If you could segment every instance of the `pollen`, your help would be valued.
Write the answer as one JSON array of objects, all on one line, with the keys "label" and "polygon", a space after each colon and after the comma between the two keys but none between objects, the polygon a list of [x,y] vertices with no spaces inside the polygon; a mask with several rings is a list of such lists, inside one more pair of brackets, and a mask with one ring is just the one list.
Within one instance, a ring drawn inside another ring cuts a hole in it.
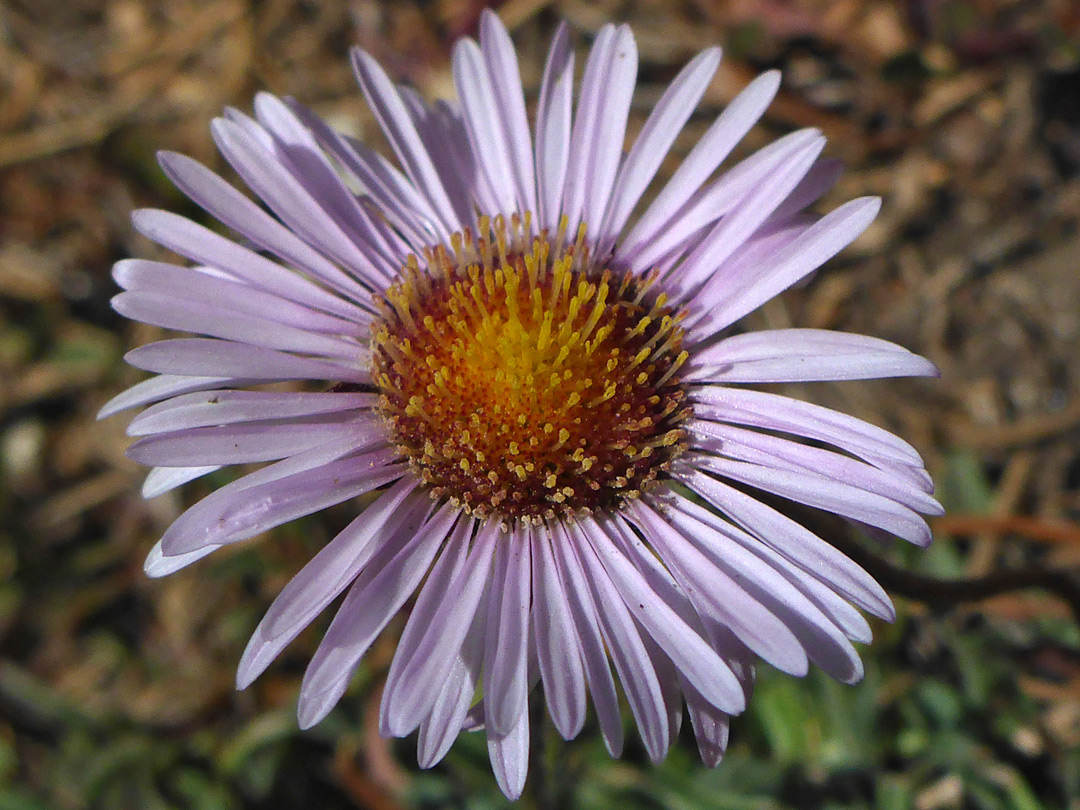
[{"label": "pollen", "polygon": [[590,260],[583,227],[568,241],[565,220],[555,234],[532,236],[528,219],[481,218],[477,232],[467,231],[409,261],[381,302],[382,316],[372,331],[374,381],[381,393],[379,408],[400,451],[434,497],[450,499],[471,514],[500,517],[504,523],[532,522],[617,508],[662,480],[674,459],[685,450],[686,394],[678,375],[688,355],[682,349],[681,317],[656,290],[655,278],[616,272]]}]

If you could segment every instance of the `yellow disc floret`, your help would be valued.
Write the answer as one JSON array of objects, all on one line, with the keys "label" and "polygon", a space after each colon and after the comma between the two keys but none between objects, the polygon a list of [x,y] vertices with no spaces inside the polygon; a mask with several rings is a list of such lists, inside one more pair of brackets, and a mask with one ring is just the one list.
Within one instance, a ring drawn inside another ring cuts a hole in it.
[{"label": "yellow disc floret", "polygon": [[574,244],[564,244],[565,224],[552,243],[546,234],[529,238],[528,221],[490,221],[481,219],[478,238],[469,231],[426,253],[423,264],[411,258],[399,282],[386,292],[382,319],[373,329],[374,382],[382,391],[381,409],[389,423],[393,439],[435,497],[449,497],[472,514],[502,516],[506,522],[533,521],[614,507],[650,487],[684,448],[685,393],[676,377],[687,356],[681,349],[680,318],[645,278],[591,267],[581,228]]}]

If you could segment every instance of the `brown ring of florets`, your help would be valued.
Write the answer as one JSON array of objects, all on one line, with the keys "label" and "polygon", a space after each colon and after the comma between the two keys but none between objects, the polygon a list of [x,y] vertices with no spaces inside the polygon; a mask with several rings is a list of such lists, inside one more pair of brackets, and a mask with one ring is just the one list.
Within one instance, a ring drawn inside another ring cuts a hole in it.
[{"label": "brown ring of florets", "polygon": [[503,219],[480,220],[479,238],[468,231],[425,253],[425,267],[413,256],[382,302],[383,317],[373,328],[373,379],[381,392],[379,408],[389,425],[392,439],[434,498],[449,498],[471,514],[501,517],[506,523],[532,522],[613,508],[653,486],[686,447],[685,420],[689,413],[678,372],[688,356],[681,348],[681,318],[654,289],[652,280],[591,267],[582,227],[574,244],[564,244],[565,221],[552,244],[546,233],[529,239],[529,221],[512,220],[509,238]]}]

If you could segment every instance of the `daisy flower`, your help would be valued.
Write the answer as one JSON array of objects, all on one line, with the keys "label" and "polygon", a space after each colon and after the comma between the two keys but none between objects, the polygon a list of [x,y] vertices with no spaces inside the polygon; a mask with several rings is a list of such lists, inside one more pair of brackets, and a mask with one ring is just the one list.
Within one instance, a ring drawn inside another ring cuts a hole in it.
[{"label": "daisy flower", "polygon": [[164,152],[160,165],[183,193],[237,235],[233,240],[162,209],[135,211],[134,227],[194,266],[133,259],[117,263],[115,310],[134,320],[198,335],[155,342],[130,351],[128,362],[156,375],[112,399],[101,415],[149,404],[130,424],[130,457],[151,467],[143,494],[154,496],[227,465],[265,464],[206,496],[175,520],[149,555],[145,570],[158,577],[291,520],[366,494],[370,503],[287,584],[258,625],[238,667],[238,687],[247,687],[330,602],[345,595],[303,678],[297,711],[303,728],[319,722],[342,697],[360,660],[387,623],[416,596],[386,679],[379,720],[385,736],[417,734],[420,766],[438,763],[461,730],[483,729],[497,782],[510,798],[523,790],[529,751],[528,696],[540,682],[553,724],[566,739],[581,732],[589,698],[611,755],[623,748],[620,685],[650,758],[660,761],[679,732],[684,702],[705,763],[715,766],[726,748],[729,717],[746,709],[757,657],[796,676],[813,663],[845,683],[863,675],[853,643],[871,640],[865,613],[893,619],[890,599],[863,569],[773,505],[779,496],[925,546],[931,536],[923,515],[940,513],[921,459],[910,445],[871,423],[746,385],[936,374],[931,362],[881,339],[810,329],[733,332],[740,318],[811,273],[863,231],[879,209],[877,198],[856,199],[822,216],[810,211],[839,175],[816,129],[797,131],[717,172],[778,91],[775,71],[756,78],[730,103],[646,204],[646,191],[718,67],[720,50],[706,49],[677,74],[626,153],[623,149],[638,60],[629,27],[605,25],[589,52],[574,103],[574,54],[565,25],[553,37],[531,123],[510,36],[491,11],[482,16],[479,39],[457,42],[452,65],[458,100],[430,102],[392,82],[368,53],[352,53],[358,82],[397,160],[335,131],[299,103],[260,93],[253,118],[232,109],[212,124],[213,139],[255,200],[190,158]]}]

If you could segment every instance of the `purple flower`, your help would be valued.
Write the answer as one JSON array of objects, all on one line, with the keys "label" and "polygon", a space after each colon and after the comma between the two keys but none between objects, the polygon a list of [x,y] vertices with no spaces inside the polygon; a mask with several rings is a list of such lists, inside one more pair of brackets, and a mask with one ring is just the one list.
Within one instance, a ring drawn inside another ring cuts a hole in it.
[{"label": "purple flower", "polygon": [[203,336],[165,340],[133,350],[128,362],[157,375],[114,398],[101,415],[150,404],[130,425],[132,458],[152,467],[143,491],[149,498],[228,464],[267,463],[196,503],[170,526],[146,562],[151,577],[171,573],[219,548],[368,492],[375,499],[282,590],[255,631],[238,669],[238,685],[245,688],[336,596],[348,592],[304,676],[299,699],[300,725],[316,724],[339,701],[366,649],[415,592],[416,600],[388,674],[381,709],[382,733],[401,737],[418,729],[420,766],[438,763],[460,730],[484,727],[496,779],[510,798],[522,792],[529,744],[528,694],[542,680],[550,716],[564,738],[576,736],[585,722],[587,693],[612,756],[623,747],[618,678],[651,759],[661,760],[676,735],[685,700],[704,762],[715,766],[726,747],[729,716],[745,710],[757,656],[796,676],[812,662],[840,681],[856,682],[863,670],[852,641],[869,642],[870,628],[858,609],[891,620],[892,603],[866,572],[812,532],[754,496],[767,492],[925,546],[931,535],[922,515],[940,513],[920,457],[909,444],[865,421],[744,385],[936,374],[930,362],[882,339],[809,329],[730,334],[737,320],[809,274],[853,240],[876,215],[878,199],[858,198],[820,217],[809,210],[839,175],[818,130],[799,130],[716,173],[778,90],[777,73],[760,75],[726,108],[648,205],[642,197],[719,65],[720,49],[703,51],[673,80],[626,155],[622,148],[636,72],[636,44],[627,26],[604,26],[589,54],[574,108],[573,55],[566,27],[558,29],[547,58],[535,123],[529,123],[512,42],[494,13],[484,13],[479,40],[457,43],[452,67],[460,102],[428,102],[393,83],[366,52],[354,52],[355,73],[397,161],[334,131],[300,104],[260,94],[253,119],[231,109],[211,127],[218,147],[263,206],[188,157],[162,153],[163,170],[186,195],[239,236],[235,242],[174,213],[142,209],[133,216],[138,231],[195,263],[191,268],[136,259],[117,264],[115,309],[131,319]]}]

